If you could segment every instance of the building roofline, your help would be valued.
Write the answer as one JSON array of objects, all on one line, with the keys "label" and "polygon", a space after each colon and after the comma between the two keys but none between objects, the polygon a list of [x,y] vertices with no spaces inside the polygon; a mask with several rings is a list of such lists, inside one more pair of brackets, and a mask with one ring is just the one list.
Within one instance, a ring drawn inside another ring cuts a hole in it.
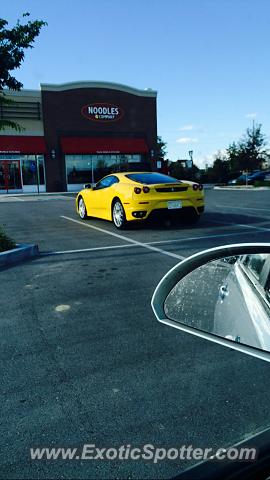
[{"label": "building roofline", "polygon": [[40,85],[41,91],[53,91],[57,92],[75,89],[92,88],[102,88],[106,89],[117,90],[139,96],[150,97],[156,97],[158,92],[149,88],[142,90],[129,86],[121,84],[111,82],[97,81],[77,81],[73,82],[61,84],[53,84],[41,83]]},{"label": "building roofline", "polygon": [[41,91],[37,89],[38,90],[28,89],[22,89],[18,91],[19,90],[4,89],[3,91],[5,95],[10,96],[8,95],[15,96],[39,96],[41,95]]}]

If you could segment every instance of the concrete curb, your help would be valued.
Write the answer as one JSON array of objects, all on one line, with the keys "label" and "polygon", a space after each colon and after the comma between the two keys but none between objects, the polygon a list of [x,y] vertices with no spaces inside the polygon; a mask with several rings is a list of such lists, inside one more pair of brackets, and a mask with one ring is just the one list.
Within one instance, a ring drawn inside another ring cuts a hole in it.
[{"label": "concrete curb", "polygon": [[29,197],[36,196],[34,197],[51,196],[68,196],[73,194],[77,195],[78,194],[80,190],[77,191],[71,192],[40,192],[39,194],[36,192],[28,193],[30,192],[24,193],[1,193],[0,191],[0,198],[3,197],[24,197],[31,196]]},{"label": "concrete curb", "polygon": [[252,186],[231,187],[225,186],[224,187],[220,186],[215,186],[214,189],[217,190],[222,190],[239,191],[259,191],[270,190],[270,187],[256,187],[256,188]]},{"label": "concrete curb", "polygon": [[8,266],[39,255],[39,252],[38,245],[34,244],[18,244],[16,248],[14,249],[3,252],[0,253],[0,268]]},{"label": "concrete curb", "polygon": [[203,183],[204,190],[205,189],[213,189],[215,186],[215,184],[205,184]]}]

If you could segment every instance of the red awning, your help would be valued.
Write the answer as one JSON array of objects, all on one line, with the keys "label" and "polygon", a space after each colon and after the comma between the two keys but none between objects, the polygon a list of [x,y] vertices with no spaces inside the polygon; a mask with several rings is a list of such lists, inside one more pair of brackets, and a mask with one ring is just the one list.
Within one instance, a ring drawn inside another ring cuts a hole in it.
[{"label": "red awning", "polygon": [[127,154],[139,154],[148,153],[149,150],[144,139],[140,138],[121,138],[99,137],[61,137],[61,143],[62,149],[65,154],[116,154],[120,153]]},{"label": "red awning", "polygon": [[44,137],[40,136],[30,136],[0,135],[0,154],[16,153],[19,154],[42,154],[46,153],[46,147]]}]

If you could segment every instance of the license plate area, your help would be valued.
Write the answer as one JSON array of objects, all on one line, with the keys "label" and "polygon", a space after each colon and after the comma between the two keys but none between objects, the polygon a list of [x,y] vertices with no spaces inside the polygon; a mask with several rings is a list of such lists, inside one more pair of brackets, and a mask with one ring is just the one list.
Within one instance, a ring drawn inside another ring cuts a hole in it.
[{"label": "license plate area", "polygon": [[173,201],[168,201],[167,204],[167,208],[170,209],[181,209],[182,207],[182,202],[179,200],[175,200]]}]

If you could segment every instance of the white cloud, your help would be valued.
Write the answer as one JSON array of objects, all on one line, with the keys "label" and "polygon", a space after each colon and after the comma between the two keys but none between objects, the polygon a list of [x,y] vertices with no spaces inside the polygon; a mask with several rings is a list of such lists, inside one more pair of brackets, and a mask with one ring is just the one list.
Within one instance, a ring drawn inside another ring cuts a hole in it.
[{"label": "white cloud", "polygon": [[179,128],[179,131],[190,131],[194,129],[195,128],[194,125],[190,124],[186,124],[188,125],[185,125]]},{"label": "white cloud", "polygon": [[245,117],[251,119],[255,119],[257,116],[257,112],[251,112],[253,113],[249,113],[245,115]]},{"label": "white cloud", "polygon": [[226,156],[227,151],[224,147],[224,149],[220,149],[213,152],[212,153],[204,154],[201,152],[200,152],[197,154],[199,155],[194,157],[194,162],[197,166],[201,167],[205,167],[207,163],[208,166],[212,166],[215,159],[216,155]]},{"label": "white cloud", "polygon": [[177,139],[176,142],[182,144],[191,144],[198,143],[198,139],[197,138],[189,137],[181,137]]},{"label": "white cloud", "polygon": [[203,168],[207,165],[209,166],[213,164],[214,156],[214,154],[204,154],[206,155],[201,155],[197,156],[194,158],[194,162],[198,167]]}]

